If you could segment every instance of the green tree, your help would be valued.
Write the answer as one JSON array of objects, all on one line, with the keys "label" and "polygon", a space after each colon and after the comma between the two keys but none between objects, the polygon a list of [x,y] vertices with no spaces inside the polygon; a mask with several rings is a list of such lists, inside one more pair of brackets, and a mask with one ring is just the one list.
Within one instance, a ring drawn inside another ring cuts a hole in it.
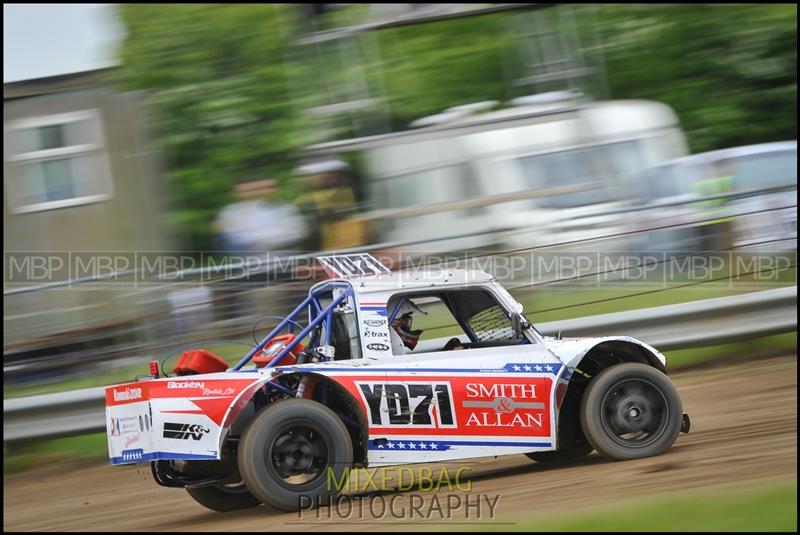
[{"label": "green tree", "polygon": [[599,19],[611,98],[643,98],[664,102],[675,110],[686,133],[692,153],[732,146],[796,138],[796,49],[797,15],[796,6],[768,4],[731,5],[701,4],[660,5],[654,4],[632,4],[628,5],[603,5]]},{"label": "green tree", "polygon": [[207,250],[211,245],[210,223],[220,208],[230,201],[232,188],[239,181],[270,176],[287,181],[295,147],[287,133],[293,126],[293,112],[281,53],[292,25],[291,13],[282,6],[249,4],[243,5],[219,5],[164,4],[160,5],[122,5],[121,11],[128,33],[122,52],[123,67],[118,74],[128,88],[148,90],[156,114],[161,147],[166,157],[172,204],[171,221],[194,248]]},{"label": "green tree", "polygon": [[[287,198],[299,193],[300,185],[290,178],[299,153],[315,132],[302,110],[326,100],[346,97],[346,82],[355,78],[357,66],[328,69],[341,54],[330,42],[317,48],[319,56],[301,53],[295,39],[311,25],[296,5],[189,4],[133,5],[120,7],[128,33],[122,52],[123,66],[117,74],[127,88],[148,90],[156,113],[162,149],[166,155],[172,203],[171,220],[194,249],[212,246],[210,224],[219,209],[231,200],[231,190],[236,181],[267,176],[277,177]],[[796,139],[796,6],[768,4],[708,5],[611,4],[597,6],[597,17],[579,19],[582,34],[598,31],[601,47],[586,51],[604,58],[609,93],[597,97],[650,99],[667,103],[677,112],[693,152],[784,139]],[[385,89],[392,129],[405,129],[413,119],[439,112],[448,107],[484,99],[505,101],[519,93],[509,82],[522,74],[515,41],[504,13],[379,31],[377,35],[382,64],[369,63],[365,69],[367,82]],[[317,29],[325,29],[343,21],[355,22],[365,11],[363,5],[326,16]]]}]

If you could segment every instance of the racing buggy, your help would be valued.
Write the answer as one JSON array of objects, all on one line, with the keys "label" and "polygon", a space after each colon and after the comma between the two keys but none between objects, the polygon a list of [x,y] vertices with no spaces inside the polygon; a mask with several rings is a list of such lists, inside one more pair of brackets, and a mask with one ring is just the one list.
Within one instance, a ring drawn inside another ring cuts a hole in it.
[{"label": "racing buggy", "polygon": [[[657,455],[670,448],[681,431],[688,432],[690,423],[674,385],[667,377],[665,356],[647,344],[626,336],[565,339],[544,336],[524,317],[522,307],[490,274],[475,270],[391,271],[368,254],[319,257],[332,277],[312,286],[306,298],[234,366],[206,350],[185,351],[171,373],[164,375],[154,361],[149,378],[106,388],[106,413],[109,455],[111,464],[149,463],[157,484],[185,489],[199,504],[221,512],[267,504],[283,510],[297,510],[302,503],[327,504],[340,492],[329,481],[341,481],[355,468],[522,454],[537,462],[559,462],[580,458],[593,451],[619,461]],[[417,341],[421,331],[410,330],[410,319],[431,310],[426,320],[451,323],[458,337]]]}]

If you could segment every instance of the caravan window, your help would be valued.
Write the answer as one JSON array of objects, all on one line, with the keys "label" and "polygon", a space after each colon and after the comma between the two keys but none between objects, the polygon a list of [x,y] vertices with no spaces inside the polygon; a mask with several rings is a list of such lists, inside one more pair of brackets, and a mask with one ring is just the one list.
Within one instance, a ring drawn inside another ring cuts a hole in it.
[{"label": "caravan window", "polygon": [[622,187],[628,180],[630,176],[641,168],[641,156],[638,142],[632,141],[589,147],[584,147],[523,157],[519,159],[526,178],[528,187],[532,189],[546,189],[573,185],[594,184],[600,186],[593,189],[536,199],[533,201],[536,206],[548,208],[566,208],[618,200]]},{"label": "caravan window", "polygon": [[795,150],[758,154],[732,159],[730,167],[735,174],[735,188],[743,190],[754,189],[759,189],[789,185],[797,183],[797,154]]},{"label": "caravan window", "polygon": [[[417,172],[390,176],[377,181],[375,204],[381,208],[401,208],[434,203],[453,202],[478,197],[482,195],[478,180],[471,166],[467,161],[455,164],[422,170]],[[480,211],[482,207],[463,209],[471,213]]]}]

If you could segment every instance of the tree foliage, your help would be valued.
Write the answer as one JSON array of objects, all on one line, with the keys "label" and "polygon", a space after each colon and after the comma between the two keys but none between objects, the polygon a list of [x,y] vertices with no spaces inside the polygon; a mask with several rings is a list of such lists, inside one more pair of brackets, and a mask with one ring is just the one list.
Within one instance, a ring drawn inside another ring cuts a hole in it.
[{"label": "tree foliage", "polygon": [[[518,91],[509,82],[520,74],[521,66],[514,39],[503,13],[382,31],[375,42],[380,50],[380,67],[372,56],[363,70],[351,66],[332,73],[326,66],[349,52],[324,44],[315,64],[289,44],[308,23],[296,5],[223,4],[133,4],[120,7],[128,33],[122,52],[123,66],[117,74],[127,88],[147,90],[158,119],[159,143],[166,157],[172,202],[171,220],[194,248],[210,246],[210,224],[219,209],[231,200],[231,189],[236,182],[268,176],[277,177],[287,198],[299,193],[301,185],[291,177],[301,147],[314,136],[307,118],[300,110],[320,101],[319,97],[344,97],[357,76],[386,93],[392,129],[405,128],[411,120],[460,104],[489,99],[506,101]],[[728,146],[796,138],[796,6],[767,4],[733,5],[686,4],[680,5],[610,4],[597,6],[596,17],[579,21],[581,32],[598,31],[602,47],[588,52],[603,58],[609,93],[598,97],[650,99],[667,103],[677,112],[693,153]]]},{"label": "tree foliage", "polygon": [[622,6],[604,5],[600,24],[604,46],[611,98],[643,98],[664,102],[675,110],[686,133],[692,153],[732,146],[796,138],[796,70],[796,6],[767,4],[733,5],[707,4],[655,5],[651,4],[632,4]]}]

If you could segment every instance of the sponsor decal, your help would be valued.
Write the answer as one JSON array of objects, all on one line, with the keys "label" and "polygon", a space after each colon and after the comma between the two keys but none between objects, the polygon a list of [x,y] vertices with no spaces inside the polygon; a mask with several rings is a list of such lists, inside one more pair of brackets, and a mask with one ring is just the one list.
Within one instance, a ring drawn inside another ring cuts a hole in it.
[{"label": "sponsor decal", "polygon": [[389,335],[388,331],[384,330],[383,331],[379,330],[372,329],[365,327],[363,330],[362,336],[365,338],[379,338],[387,340],[389,339]]},{"label": "sponsor decal", "polygon": [[164,423],[164,430],[163,437],[165,438],[172,439],[189,440],[187,439],[199,440],[211,430],[199,424],[171,423]]},{"label": "sponsor decal", "polygon": [[[454,413],[451,395],[451,387],[449,382],[435,383],[380,383],[358,382],[356,384],[363,400],[368,408],[367,412],[371,426],[400,426],[413,428],[455,427]],[[434,404],[437,410],[432,411]]]},{"label": "sponsor decal", "polygon": [[126,438],[125,443],[125,447],[126,449],[132,445],[140,441],[142,435],[138,434],[134,434],[136,435],[131,435]]},{"label": "sponsor decal", "polygon": [[205,388],[205,383],[201,381],[168,381],[167,386],[168,389],[177,389],[200,388]]},{"label": "sponsor decal", "polygon": [[477,382],[465,384],[465,399],[460,403],[466,414],[465,426],[470,427],[536,428],[541,430],[544,426],[546,404],[542,401],[533,401],[541,398],[537,394],[537,383],[508,382]]},{"label": "sponsor decal", "polygon": [[428,375],[421,370],[415,374],[389,372],[386,379],[371,376],[349,377],[342,376],[335,378],[359,399],[369,423],[371,437],[384,433],[418,439],[429,439],[447,437],[504,437],[552,439],[553,426],[551,405],[555,384],[550,374],[541,371],[539,375],[521,374],[458,376]]},{"label": "sponsor decal", "polygon": [[142,388],[127,388],[123,390],[113,390],[113,398],[115,402],[126,401],[131,401],[139,399],[142,399]]},{"label": "sponsor decal", "polygon": [[110,436],[121,436],[120,422],[119,418],[110,417]]},{"label": "sponsor decal", "polygon": [[109,432],[110,436],[118,436],[125,435],[136,432],[137,428],[137,417],[111,417],[109,420],[110,428]]},{"label": "sponsor decal", "polygon": [[367,319],[363,321],[364,324],[371,327],[376,327],[385,326],[387,322],[387,320],[381,319]]},{"label": "sponsor decal", "polygon": [[204,388],[202,394],[204,396],[229,396],[233,395],[237,390],[231,387],[228,387],[223,390],[222,388]]},{"label": "sponsor decal", "polygon": [[385,344],[381,343],[371,343],[366,345],[367,349],[375,351],[387,351],[389,348],[389,346]]}]

